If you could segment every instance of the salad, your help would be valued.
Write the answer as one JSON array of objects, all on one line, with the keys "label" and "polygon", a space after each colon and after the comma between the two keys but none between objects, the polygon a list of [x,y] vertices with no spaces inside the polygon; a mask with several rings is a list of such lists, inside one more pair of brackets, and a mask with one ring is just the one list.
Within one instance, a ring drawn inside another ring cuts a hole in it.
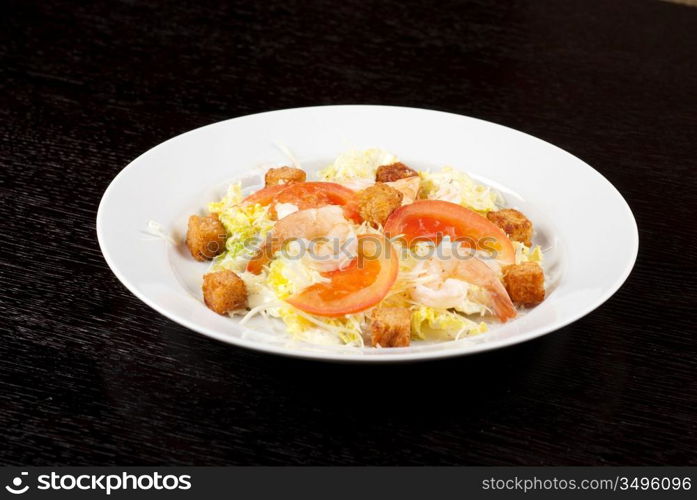
[{"label": "salad", "polygon": [[434,172],[415,170],[384,150],[346,151],[318,173],[316,180],[308,180],[306,172],[297,165],[269,169],[264,176],[264,188],[243,194],[240,182],[233,183],[222,199],[209,203],[206,216],[193,215],[189,218],[186,243],[194,260],[211,262],[202,284],[204,303],[217,314],[242,316],[243,323],[258,315],[283,324],[285,332],[294,339],[317,344],[367,345],[380,348],[403,347],[419,341],[447,341],[486,332],[490,323],[512,321],[521,308],[536,306],[546,297],[541,247],[532,245],[533,223],[515,208],[506,208],[499,193],[476,182],[467,175],[448,166]]}]

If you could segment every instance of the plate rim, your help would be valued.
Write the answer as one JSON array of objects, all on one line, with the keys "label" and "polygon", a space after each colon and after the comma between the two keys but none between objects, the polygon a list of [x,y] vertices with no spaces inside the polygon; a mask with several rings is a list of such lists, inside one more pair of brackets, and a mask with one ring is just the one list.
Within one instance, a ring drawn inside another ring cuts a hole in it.
[{"label": "plate rim", "polygon": [[[466,115],[434,109],[403,106],[364,104],[341,104],[285,108],[243,115],[214,122],[180,133],[148,149],[129,162],[111,181],[103,193],[98,206],[96,218],[96,232],[100,250],[110,270],[125,287],[141,301],[168,319],[195,332],[225,343],[257,351],[294,358],[341,363],[374,363],[415,362],[449,358],[485,352],[525,342],[560,330],[594,311],[612,297],[625,283],[636,263],[639,247],[638,225],[630,206],[616,187],[601,173],[580,158],[554,144],[517,129],[491,121]],[[448,349],[418,352],[365,353],[321,351],[296,349],[230,336],[201,325],[170,312],[143,293],[119,270],[104,242],[104,231],[103,220],[106,201],[121,178],[138,165],[138,161],[144,156],[187,134],[199,133],[204,129],[241,118],[271,114],[288,111],[297,111],[318,109],[329,110],[333,109],[362,108],[389,110],[393,109],[424,111],[455,117],[462,117],[509,130],[533,140],[542,142],[577,160],[610,187],[614,195],[621,201],[622,207],[632,222],[630,255],[619,277],[587,307],[551,327],[538,327],[518,336],[480,344],[465,344]]]}]

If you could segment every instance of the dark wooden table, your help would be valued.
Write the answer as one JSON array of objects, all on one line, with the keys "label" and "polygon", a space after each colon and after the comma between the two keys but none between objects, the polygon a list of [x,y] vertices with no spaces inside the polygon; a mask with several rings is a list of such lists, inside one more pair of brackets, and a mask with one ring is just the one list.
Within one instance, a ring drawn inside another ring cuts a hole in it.
[{"label": "dark wooden table", "polygon": [[[697,136],[697,9],[657,1],[613,0],[470,2],[432,2],[274,1],[233,4],[191,2],[77,2],[16,0],[4,3],[1,29],[0,160],[1,225],[0,464],[697,464],[696,216]],[[392,366],[343,366],[293,360],[243,350],[202,337],[158,315],[129,293],[108,270],[95,241],[95,214],[102,193],[118,171],[139,154],[175,134],[222,119],[279,108],[336,103],[378,103],[432,108],[474,116],[511,126],[556,144],[592,164],[623,193],[633,210],[640,229],[640,253],[634,272],[616,295],[592,314],[552,335],[497,352],[439,362]]]}]

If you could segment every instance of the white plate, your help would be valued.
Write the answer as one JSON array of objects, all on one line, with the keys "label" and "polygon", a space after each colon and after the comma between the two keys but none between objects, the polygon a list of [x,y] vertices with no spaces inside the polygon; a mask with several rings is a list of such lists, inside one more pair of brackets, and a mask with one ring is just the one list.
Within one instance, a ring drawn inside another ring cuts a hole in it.
[{"label": "white plate", "polygon": [[[291,109],[241,117],[203,127],[168,140],[137,158],[117,175],[103,196],[96,219],[100,247],[110,268],[130,291],[161,314],[193,330],[225,342],[272,353],[329,360],[377,362],[417,360],[473,353],[523,342],[558,329],[586,315],[609,298],[620,287],[632,269],[638,251],[638,233],[634,217],[621,195],[603,176],[578,158],[548,143],[512,129],[473,118],[423,109],[358,105]],[[220,316],[207,309],[201,301],[200,287],[207,264],[192,261],[182,244],[189,214],[202,213],[206,203],[220,196],[230,180],[243,176],[250,185],[259,180],[255,173],[270,165],[288,163],[277,144],[287,145],[306,169],[313,171],[331,162],[338,154],[349,149],[383,148],[396,154],[403,162],[420,169],[451,165],[502,191],[509,205],[522,209],[536,224],[535,242],[544,247],[548,296],[543,303],[504,325],[494,325],[487,334],[456,341],[391,349],[322,347],[288,342],[261,319],[241,327],[236,319]],[[164,226],[179,244],[174,246],[144,234],[150,219]]]}]

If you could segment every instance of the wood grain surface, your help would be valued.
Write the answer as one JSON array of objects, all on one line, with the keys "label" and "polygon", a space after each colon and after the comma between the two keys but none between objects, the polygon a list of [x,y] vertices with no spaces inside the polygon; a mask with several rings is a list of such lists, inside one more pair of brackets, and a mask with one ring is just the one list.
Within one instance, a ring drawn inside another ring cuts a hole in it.
[{"label": "wood grain surface", "polygon": [[[0,180],[2,240],[0,247],[0,464],[150,464],[697,464],[696,197],[697,159],[697,8],[663,2],[637,0],[377,2],[358,1],[174,2],[14,0],[4,3],[0,34]],[[108,269],[96,245],[95,210],[108,183],[130,160],[173,135],[226,118],[281,108],[338,103],[388,104],[431,108],[479,117],[525,131],[564,148],[598,169],[627,198],[640,226],[640,252],[634,272],[616,295],[587,317],[545,338],[491,353],[444,361],[396,366],[344,366],[280,358],[243,350],[202,337],[160,316],[128,292]]]}]

